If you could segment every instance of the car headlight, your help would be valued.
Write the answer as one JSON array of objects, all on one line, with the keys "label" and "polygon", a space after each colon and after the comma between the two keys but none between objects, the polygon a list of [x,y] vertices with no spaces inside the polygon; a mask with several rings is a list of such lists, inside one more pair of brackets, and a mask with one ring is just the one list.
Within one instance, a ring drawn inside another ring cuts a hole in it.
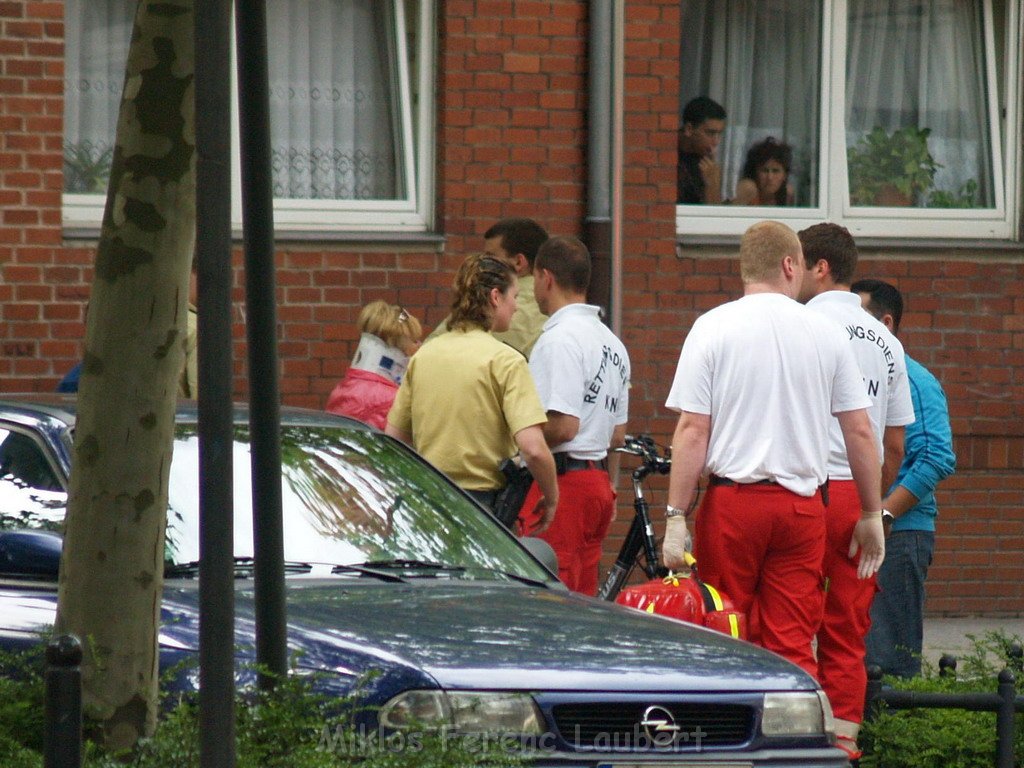
[{"label": "car headlight", "polygon": [[528,694],[485,692],[449,692],[433,690],[413,690],[399,694],[382,707],[379,718],[380,724],[386,728],[399,729],[428,726],[443,727],[462,733],[541,734],[544,730],[541,716],[532,698]]},{"label": "car headlight", "polygon": [[764,699],[764,709],[762,723],[762,733],[767,736],[785,736],[819,734],[826,734],[834,731],[834,723],[832,711],[827,698],[822,691],[795,693],[766,693]]}]

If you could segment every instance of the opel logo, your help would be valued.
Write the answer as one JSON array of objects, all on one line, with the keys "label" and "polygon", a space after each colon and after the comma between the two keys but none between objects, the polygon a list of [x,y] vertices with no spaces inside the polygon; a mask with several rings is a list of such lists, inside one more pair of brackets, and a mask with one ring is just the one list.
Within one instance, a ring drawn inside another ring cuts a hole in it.
[{"label": "opel logo", "polygon": [[653,705],[646,709],[640,724],[646,736],[657,746],[668,746],[675,742],[681,729],[670,712],[662,706]]}]

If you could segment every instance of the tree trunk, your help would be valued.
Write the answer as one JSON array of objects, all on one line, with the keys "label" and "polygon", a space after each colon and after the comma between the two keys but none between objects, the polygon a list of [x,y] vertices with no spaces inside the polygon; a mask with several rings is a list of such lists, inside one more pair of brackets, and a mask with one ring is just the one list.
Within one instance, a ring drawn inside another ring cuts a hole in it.
[{"label": "tree trunk", "polygon": [[118,122],[115,149],[89,307],[78,406],[74,458],[60,578],[57,630],[77,634],[84,645],[83,682],[86,714],[100,722],[106,744],[113,748],[129,748],[156,726],[158,670],[157,635],[161,596],[168,479],[178,381],[183,366],[190,265],[194,239],[195,203],[193,0],[141,0],[136,13]]}]

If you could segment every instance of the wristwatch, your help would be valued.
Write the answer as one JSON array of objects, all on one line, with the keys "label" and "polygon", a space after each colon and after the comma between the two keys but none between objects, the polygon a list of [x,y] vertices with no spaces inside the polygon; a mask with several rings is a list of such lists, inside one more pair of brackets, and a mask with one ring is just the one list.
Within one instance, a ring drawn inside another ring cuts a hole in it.
[{"label": "wristwatch", "polygon": [[881,516],[883,524],[888,523],[893,523],[896,519],[894,515],[888,510],[883,508],[881,511]]},{"label": "wristwatch", "polygon": [[666,508],[665,517],[668,519],[680,516],[686,517],[686,510],[666,504]]}]

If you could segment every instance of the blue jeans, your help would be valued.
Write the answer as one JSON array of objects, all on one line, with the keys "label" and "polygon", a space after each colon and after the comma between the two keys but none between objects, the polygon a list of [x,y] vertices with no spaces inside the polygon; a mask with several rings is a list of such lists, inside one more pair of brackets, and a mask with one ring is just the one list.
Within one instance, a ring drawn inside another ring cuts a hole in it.
[{"label": "blue jeans", "polygon": [[925,597],[925,579],[933,557],[935,532],[913,530],[892,532],[887,539],[885,559],[877,577],[879,591],[875,596],[871,609],[871,625],[866,641],[866,664],[880,666],[884,673],[904,677],[920,675],[923,638],[923,616]]}]

